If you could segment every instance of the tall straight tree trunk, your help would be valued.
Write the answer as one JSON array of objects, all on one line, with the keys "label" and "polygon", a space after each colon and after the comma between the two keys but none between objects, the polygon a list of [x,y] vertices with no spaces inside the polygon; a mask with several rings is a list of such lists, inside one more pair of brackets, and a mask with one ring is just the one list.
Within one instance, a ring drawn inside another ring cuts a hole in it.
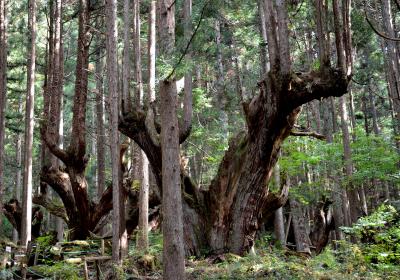
[{"label": "tall straight tree trunk", "polygon": [[[62,138],[63,130],[63,88],[64,70],[62,34],[63,30],[62,25],[62,0],[56,0],[54,3],[54,11],[53,26],[54,30],[52,43],[53,45],[51,56],[52,62],[52,72],[51,74],[52,78],[49,85],[51,94],[49,122],[48,127],[48,133],[50,138],[57,144],[59,148],[63,148]],[[55,217],[57,234],[59,240],[63,240],[63,222],[61,218]],[[60,161],[54,154],[50,154],[50,161],[52,168],[59,169],[60,165]]]},{"label": "tall straight tree trunk", "polygon": [[104,124],[104,109],[103,74],[103,70],[102,47],[99,41],[97,45],[96,56],[96,64],[95,68],[96,74],[96,127],[97,131],[96,135],[97,151],[97,196],[99,202],[100,200],[105,188],[105,146],[106,138]]},{"label": "tall straight tree trunk", "polygon": [[368,90],[369,96],[369,100],[371,108],[372,118],[373,124],[373,128],[374,134],[378,136],[380,134],[380,130],[378,124],[378,119],[376,107],[375,103],[375,99],[374,94],[371,89]]},{"label": "tall straight tree trunk", "polygon": [[[400,131],[400,75],[399,54],[399,50],[395,42],[390,40],[386,40],[385,43],[387,50],[388,63],[390,75],[392,76],[391,83],[391,89],[392,89],[389,93],[392,100],[393,108],[395,117],[395,126],[398,134]],[[396,38],[395,33],[393,25],[393,19],[390,0],[382,0],[382,17],[384,24],[384,28],[389,37]],[[400,141],[397,141],[398,149],[400,146]]]},{"label": "tall straight tree trunk", "polygon": [[0,224],[3,217],[3,206],[2,202],[4,187],[4,160],[5,152],[4,148],[5,134],[5,123],[6,101],[6,96],[7,90],[6,86],[7,74],[7,52],[6,29],[6,15],[5,0],[0,0]]},{"label": "tall straight tree trunk", "polygon": [[[337,59],[337,65],[342,71],[346,73],[350,70],[352,65],[351,53],[348,49],[348,44],[351,44],[350,32],[348,31],[349,19],[349,1],[342,2],[342,9],[340,9],[338,0],[332,0],[335,30]],[[344,172],[347,177],[351,179],[353,172],[353,168],[350,144],[349,121],[345,99],[342,95],[339,99],[339,108],[341,123],[343,147],[344,151]],[[349,224],[354,223],[361,215],[361,208],[359,196],[357,190],[353,188],[353,186],[350,182],[347,187],[347,196],[349,200],[350,207],[349,208],[349,214],[347,211],[346,202],[344,205],[344,214],[349,216]]]},{"label": "tall straight tree trunk", "polygon": [[[148,229],[148,201],[149,179],[148,161],[144,152],[134,143],[134,146],[136,154],[136,167],[135,177],[140,182],[139,205],[139,229],[137,241],[138,250],[143,250],[147,249],[148,243],[147,231]],[[142,76],[141,49],[141,39],[140,41],[141,30],[140,1],[138,0],[134,2],[134,8],[135,30],[134,34],[135,56],[135,80],[136,84],[135,93],[136,106],[142,107],[144,103],[143,85]]]},{"label": "tall straight tree trunk", "polygon": [[[341,121],[342,133],[344,164],[344,171],[346,176],[351,179],[353,172],[352,156],[350,144],[349,122],[347,110],[344,97],[339,97],[339,108]],[[357,221],[357,220],[361,215],[361,204],[359,196],[357,191],[351,183],[347,187],[347,195],[349,200],[350,206],[350,222],[351,224]]]},{"label": "tall straight tree trunk", "polygon": [[222,128],[223,141],[226,143],[228,142],[228,115],[225,108],[227,102],[225,94],[225,88],[224,67],[222,53],[221,25],[220,20],[217,19],[215,22],[215,32],[216,32],[215,36],[217,52],[217,78],[216,82],[217,98],[217,105],[219,109],[219,121]]},{"label": "tall straight tree trunk", "polygon": [[262,39],[262,44],[260,47],[261,67],[261,76],[264,76],[269,70],[269,66],[267,58],[267,39],[266,26],[266,22],[264,10],[264,0],[258,0],[258,8],[260,20],[260,31]]},{"label": "tall straight tree trunk", "polygon": [[32,211],[32,163],[33,141],[34,119],[35,71],[35,67],[36,49],[35,45],[36,33],[36,0],[29,0],[28,28],[29,32],[27,50],[28,48],[27,73],[27,87],[25,123],[25,145],[24,166],[23,189],[23,199],[22,203],[23,207],[21,243],[25,248],[31,239]]},{"label": "tall straight tree trunk", "polygon": [[[343,205],[346,203],[341,195],[341,189],[338,183],[339,181],[337,174],[337,171],[331,170],[333,169],[328,162],[326,168],[326,172],[327,180],[332,177],[330,184],[332,189],[333,203],[333,215],[335,227],[335,236],[336,240],[343,240],[343,235],[340,227],[344,226]],[[324,121],[323,128],[323,134],[325,135],[327,143],[331,144],[333,141],[333,120],[331,112],[332,110],[329,100],[324,100],[322,101]]]},{"label": "tall straight tree trunk", "polygon": [[[180,171],[180,159],[179,128],[177,112],[177,92],[175,80],[166,80],[160,82],[160,101],[161,129],[160,139],[162,160],[162,205],[163,221],[162,225],[163,233],[163,278],[167,280],[181,280],[185,279],[185,260],[184,247],[183,224],[182,197]],[[175,6],[172,0],[159,0],[160,16],[160,49],[162,54],[167,58],[171,58],[175,44]]]},{"label": "tall straight tree trunk", "polygon": [[[148,203],[149,195],[149,185],[150,181],[149,164],[146,154],[142,150],[143,165],[142,167],[143,173],[139,199],[139,225],[138,248],[141,250],[148,250],[148,221],[149,201]],[[155,50],[156,30],[156,1],[152,0],[150,3],[150,8],[148,26],[148,90],[147,105],[149,105],[155,101],[155,56],[156,48]],[[142,99],[142,103],[144,102]]]},{"label": "tall straight tree trunk", "polygon": [[[14,197],[19,201],[21,201],[21,197],[22,177],[22,136],[19,132],[16,136],[16,160],[17,168],[18,168],[16,173],[15,184]],[[19,239],[18,232],[16,228],[14,228],[13,231],[13,241],[16,245]],[[18,102],[18,111],[22,116],[23,110],[22,105],[22,99],[23,98],[19,97]]]},{"label": "tall straight tree trunk", "polygon": [[132,106],[131,102],[132,102],[131,96],[129,88],[130,88],[131,67],[130,46],[131,33],[130,31],[132,22],[131,17],[131,9],[130,11],[132,1],[124,0],[124,9],[123,13],[124,21],[124,31],[123,35],[124,35],[123,64],[122,84],[123,88],[122,93],[122,100],[128,101],[122,105],[124,106],[123,110],[127,110]]},{"label": "tall straight tree trunk", "polygon": [[107,52],[107,71],[110,111],[110,136],[111,150],[112,172],[113,202],[113,227],[112,250],[112,258],[115,263],[119,264],[121,260],[120,257],[121,235],[121,219],[123,216],[123,199],[121,196],[121,192],[119,160],[119,143],[118,120],[119,104],[118,89],[117,85],[118,77],[117,67],[118,63],[117,54],[117,39],[118,35],[117,28],[117,5],[116,0],[107,0],[107,12],[106,16],[107,36],[107,42],[106,46]]}]

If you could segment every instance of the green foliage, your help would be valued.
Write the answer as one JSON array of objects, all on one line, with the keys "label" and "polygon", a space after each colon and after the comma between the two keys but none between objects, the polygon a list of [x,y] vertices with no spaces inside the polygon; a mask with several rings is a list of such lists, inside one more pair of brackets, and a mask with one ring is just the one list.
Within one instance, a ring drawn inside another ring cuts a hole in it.
[{"label": "green foliage", "polygon": [[390,205],[382,204],[375,212],[368,216],[360,218],[352,227],[344,227],[343,230],[346,234],[353,236],[361,240],[362,244],[358,245],[363,249],[365,258],[368,263],[372,263],[378,265],[400,265],[400,216],[394,207]]},{"label": "green foliage", "polygon": [[73,280],[77,280],[82,279],[79,275],[79,271],[83,269],[79,266],[75,264],[70,264],[66,262],[62,261],[58,262],[57,262],[52,265],[45,265],[35,266],[32,270],[37,272],[38,273],[48,277],[52,279],[59,280],[64,279]]}]

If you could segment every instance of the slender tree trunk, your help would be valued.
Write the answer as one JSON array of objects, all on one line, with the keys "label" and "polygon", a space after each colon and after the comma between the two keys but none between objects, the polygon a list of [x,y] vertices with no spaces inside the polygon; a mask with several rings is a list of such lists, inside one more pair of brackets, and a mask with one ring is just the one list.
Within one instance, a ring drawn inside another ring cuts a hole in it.
[{"label": "slender tree trunk", "polygon": [[[283,211],[283,207],[281,207],[276,210],[275,209],[274,218],[274,231],[276,238],[280,243],[281,246],[286,246],[285,241],[284,220]],[[280,168],[278,163],[277,163],[274,168],[274,179],[275,183],[278,187],[279,190],[280,188],[281,183],[280,176]]]},{"label": "slender tree trunk", "polygon": [[97,151],[97,197],[99,202],[105,189],[105,146],[106,138],[104,124],[104,108],[103,75],[103,69],[102,48],[99,41],[98,44],[96,54],[96,112],[96,127],[97,131],[96,135]]},{"label": "slender tree trunk", "polygon": [[355,141],[356,139],[356,122],[354,104],[354,100],[352,91],[350,88],[349,92],[348,97],[349,95],[349,113],[351,126],[352,136],[352,140]]},{"label": "slender tree trunk", "polygon": [[[400,130],[400,80],[400,73],[399,56],[398,49],[395,42],[388,40],[384,42],[387,48],[387,60],[389,68],[390,75],[392,75],[391,84],[390,98],[392,99],[393,109],[395,113],[395,126],[398,134]],[[382,18],[384,23],[384,27],[386,32],[390,37],[395,38],[395,33],[393,25],[393,19],[390,0],[382,0]],[[397,141],[398,148],[400,145],[400,141]]]},{"label": "slender tree trunk", "polygon": [[112,251],[112,258],[115,263],[119,264],[121,260],[120,258],[121,226],[121,216],[123,216],[123,209],[121,206],[123,202],[121,195],[119,156],[119,144],[118,123],[119,101],[117,83],[118,79],[117,64],[118,66],[117,53],[117,39],[118,35],[117,28],[117,6],[116,0],[107,0],[107,13],[106,18],[107,34],[107,42],[106,46],[107,52],[107,71],[110,111],[110,134],[111,152],[112,170],[113,202],[113,228]]},{"label": "slender tree trunk", "polygon": [[131,66],[130,48],[131,40],[131,33],[130,31],[132,22],[131,17],[131,2],[134,1],[124,0],[124,9],[123,13],[124,21],[124,35],[123,64],[122,87],[123,85],[122,95],[122,99],[126,101],[126,105],[124,102],[123,105],[124,106],[123,110],[127,111],[128,109],[132,107],[132,100],[129,88],[130,88]]},{"label": "slender tree trunk", "polygon": [[216,19],[215,24],[216,39],[217,55],[217,79],[216,83],[217,93],[217,105],[219,108],[219,120],[222,127],[222,131],[223,139],[224,143],[227,143],[228,139],[228,115],[225,108],[227,103],[225,93],[225,89],[224,68],[222,54],[221,25],[220,21]]},{"label": "slender tree trunk", "polygon": [[260,20],[260,31],[262,39],[262,44],[260,47],[261,67],[261,76],[263,77],[269,70],[269,66],[267,58],[267,40],[266,25],[266,21],[264,11],[264,1],[262,0],[258,0],[258,8]]},{"label": "slender tree trunk", "polygon": [[367,137],[368,136],[370,135],[369,125],[368,123],[367,108],[367,97],[365,93],[364,94],[361,98],[362,107],[362,111],[364,116],[364,129]]},{"label": "slender tree trunk", "polygon": [[[345,225],[344,221],[343,208],[343,204],[345,203],[344,199],[341,195],[341,189],[338,183],[340,181],[337,177],[337,172],[333,170],[329,163],[328,163],[326,167],[326,171],[327,181],[331,177],[333,177],[330,183],[332,186],[333,194],[332,192],[333,200],[333,215],[335,227],[335,236],[336,240],[343,240],[343,235],[340,227]],[[327,143],[333,143],[333,131],[332,127],[333,127],[332,119],[331,108],[329,100],[323,100],[324,122],[324,127],[323,132],[327,140]]]},{"label": "slender tree trunk", "polygon": [[378,124],[377,110],[376,110],[374,94],[370,88],[369,90],[369,98],[371,109],[373,125],[373,129],[374,133],[376,136],[380,135],[380,130]]},{"label": "slender tree trunk", "polygon": [[156,71],[155,67],[156,57],[156,10],[157,0],[151,0],[150,4],[151,4],[150,8],[148,28],[149,28],[148,33],[148,69],[149,89],[148,87],[149,94],[148,99],[148,103],[155,101],[155,83]]},{"label": "slender tree trunk", "polygon": [[6,85],[7,75],[7,58],[6,23],[6,13],[5,0],[0,0],[0,224],[3,219],[3,205],[2,201],[4,188],[4,162],[5,152],[4,148],[5,134],[5,124],[6,102],[6,97],[7,89]]},{"label": "slender tree trunk", "polygon": [[[22,177],[22,137],[21,133],[18,133],[16,137],[16,161],[17,167],[15,188],[14,197],[19,201],[21,201],[21,197]],[[16,245],[18,241],[19,240],[19,236],[18,232],[16,228],[14,228],[13,231],[13,241]],[[18,102],[18,112],[22,115],[23,111],[22,104],[22,99],[23,98],[19,97]]]},{"label": "slender tree trunk", "polygon": [[26,104],[25,127],[25,149],[24,162],[23,193],[23,212],[21,242],[22,246],[26,247],[31,238],[32,214],[32,163],[33,141],[34,117],[35,71],[35,67],[36,49],[35,45],[36,33],[36,0],[30,0],[29,3],[28,26],[29,33],[27,50],[28,48],[27,73],[27,89]]},{"label": "slender tree trunk", "polygon": [[323,6],[325,5],[323,0],[315,0],[316,6],[316,19],[318,42],[318,48],[320,63],[320,65],[329,65],[330,61],[329,60],[329,56],[327,44],[328,41],[327,36],[329,36],[327,31],[325,27],[327,27],[327,23],[328,18],[324,16],[325,7]]},{"label": "slender tree trunk", "polygon": [[[345,175],[349,178],[351,178],[353,174],[352,156],[350,144],[350,137],[348,125],[349,123],[348,117],[347,110],[344,97],[339,97],[339,106],[341,121],[342,133],[342,137],[344,153],[344,169]],[[361,215],[360,199],[357,191],[351,183],[347,185],[347,195],[349,199],[350,207],[350,223],[355,223]]]},{"label": "slender tree trunk", "polygon": [[[135,144],[136,158],[136,167],[137,171],[135,175],[140,183],[139,204],[139,224],[138,222],[139,229],[137,241],[138,249],[142,251],[146,250],[148,246],[148,203],[149,181],[149,176],[148,161],[144,152]],[[140,38],[141,30],[140,1],[135,1],[134,5],[135,21],[135,34],[134,38],[135,50],[135,70],[136,92],[135,97],[137,101],[136,107],[137,106],[143,107],[144,103],[143,85],[142,76],[141,49],[141,43]]]},{"label": "slender tree trunk", "polygon": [[[149,201],[148,203],[149,195],[149,163],[146,155],[142,150],[143,163],[143,174],[141,187],[139,199],[139,227],[138,248],[141,250],[148,250],[148,221]],[[147,104],[153,103],[155,100],[155,45],[156,25],[155,27],[156,19],[156,1],[152,0],[150,3],[150,7],[148,27],[149,27],[148,38],[148,80],[149,78],[148,87],[148,91]]]}]

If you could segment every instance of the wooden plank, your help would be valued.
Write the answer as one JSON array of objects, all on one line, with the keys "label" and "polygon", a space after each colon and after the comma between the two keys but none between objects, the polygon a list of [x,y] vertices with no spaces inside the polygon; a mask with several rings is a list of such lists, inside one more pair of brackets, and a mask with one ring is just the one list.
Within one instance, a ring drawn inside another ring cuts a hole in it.
[{"label": "wooden plank", "polygon": [[88,261],[92,262],[95,261],[100,261],[111,260],[111,256],[93,256],[91,257],[86,257],[85,260]]},{"label": "wooden plank", "polygon": [[85,258],[84,261],[84,274],[85,280],[89,280],[88,269],[87,262]]}]

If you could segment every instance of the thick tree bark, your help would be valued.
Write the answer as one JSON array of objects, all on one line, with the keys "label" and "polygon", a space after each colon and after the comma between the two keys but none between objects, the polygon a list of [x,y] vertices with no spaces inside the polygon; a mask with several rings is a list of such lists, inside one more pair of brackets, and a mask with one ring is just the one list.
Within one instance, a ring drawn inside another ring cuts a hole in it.
[{"label": "thick tree bark", "polygon": [[[4,213],[7,218],[17,232],[18,236],[22,236],[22,224],[23,210],[17,199],[12,199],[7,203],[5,203],[4,208]],[[43,215],[41,211],[40,207],[33,207],[32,210],[31,222],[32,220],[31,229],[31,237],[35,239],[40,236],[41,232],[40,232],[43,219]]]},{"label": "thick tree bark", "polygon": [[[280,146],[284,139],[288,137],[300,110],[298,106],[319,97],[337,96],[346,93],[348,80],[342,72],[328,68],[312,74],[294,75],[286,80],[278,73],[270,72],[266,80],[260,83],[260,93],[246,107],[246,117],[249,131],[241,133],[232,140],[220,166],[217,175],[207,190],[199,190],[186,175],[182,173],[182,181],[186,199],[183,203],[185,226],[185,248],[187,254],[198,254],[201,248],[208,248],[214,253],[229,251],[234,253],[243,254],[251,247],[261,219],[261,213],[275,210],[282,206],[283,201],[278,201],[274,195],[269,193],[265,185],[270,179]],[[161,167],[159,161],[161,154],[159,147],[153,142],[145,125],[146,113],[140,111],[127,114],[120,120],[120,130],[138,143],[148,156],[158,183],[161,186]]]},{"label": "thick tree bark", "polygon": [[[335,223],[332,218],[332,211],[330,207],[331,201],[327,200],[318,203],[314,217],[312,217],[313,221],[313,225],[312,230],[310,233],[310,239],[312,243],[315,247],[315,250],[317,254],[321,253],[328,243],[329,239],[329,235],[331,231],[335,229]],[[341,238],[336,238],[339,240]]]},{"label": "thick tree bark", "polygon": [[292,216],[292,225],[295,239],[296,251],[300,253],[303,253],[311,256],[311,252],[310,248],[311,242],[308,235],[306,227],[306,219],[305,214],[299,202],[294,199],[289,199],[291,212]]},{"label": "thick tree bark", "polygon": [[2,221],[3,215],[3,205],[2,201],[4,188],[4,162],[5,152],[4,148],[5,134],[5,124],[6,100],[7,87],[6,89],[7,71],[7,52],[6,29],[6,15],[5,0],[0,0],[0,221]]},{"label": "thick tree bark", "polygon": [[[42,136],[51,153],[58,157],[66,166],[65,170],[48,167],[43,168],[41,175],[41,181],[52,187],[55,192],[59,195],[64,205],[67,216],[66,222],[71,232],[71,239],[85,239],[95,228],[100,219],[110,211],[112,207],[112,201],[111,188],[108,188],[102,195],[98,203],[89,201],[87,190],[88,185],[85,175],[85,170],[87,165],[88,159],[86,155],[86,109],[88,82],[88,60],[90,39],[89,16],[89,8],[87,0],[80,0],[79,5],[79,22],[76,70],[75,91],[73,107],[73,114],[71,140],[66,150],[61,149],[58,145],[46,132],[42,130]],[[39,199],[38,202],[44,204]]]},{"label": "thick tree bark", "polygon": [[164,279],[185,279],[184,272],[184,255],[182,209],[182,204],[180,172],[180,155],[178,127],[176,89],[175,82],[163,81],[160,88],[161,108],[161,139],[162,161],[162,185],[163,195],[162,199],[163,213],[163,236],[164,240],[163,255],[164,268],[163,273]]},{"label": "thick tree bark", "polygon": [[[160,82],[160,105],[161,127],[160,137],[162,165],[161,173],[162,183],[162,206],[163,220],[162,224],[163,232],[163,278],[169,280],[181,280],[185,279],[185,260],[184,247],[183,224],[181,183],[179,161],[180,163],[179,129],[179,125],[177,113],[177,107],[178,103],[177,96],[176,81],[167,79]],[[171,59],[175,45],[175,6],[172,0],[159,0],[160,14],[160,46],[161,52],[167,59]]]}]

